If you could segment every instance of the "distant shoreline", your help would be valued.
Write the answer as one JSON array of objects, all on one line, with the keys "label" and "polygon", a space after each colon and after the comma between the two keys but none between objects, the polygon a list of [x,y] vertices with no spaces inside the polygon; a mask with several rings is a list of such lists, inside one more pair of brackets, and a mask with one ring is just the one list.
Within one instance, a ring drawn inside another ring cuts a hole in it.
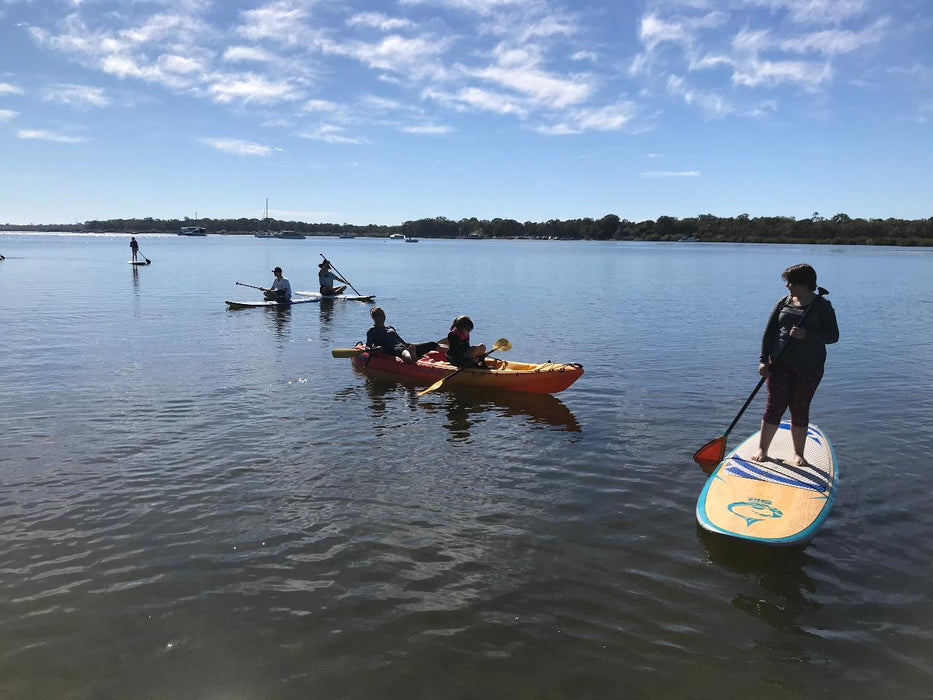
[{"label": "distant shoreline", "polygon": [[924,247],[933,246],[933,218],[912,220],[896,219],[859,219],[840,214],[827,218],[816,213],[810,218],[798,220],[792,217],[751,217],[745,214],[728,218],[705,215],[680,219],[665,216],[635,223],[610,214],[598,219],[551,220],[544,222],[520,222],[510,219],[481,220],[474,218],[455,220],[439,217],[409,221],[394,226],[315,223],[269,219],[200,219],[196,220],[116,219],[70,224],[26,225],[0,224],[0,231],[11,232],[135,235],[159,234],[168,235],[179,234],[182,228],[197,226],[210,235],[231,235],[252,236],[261,231],[290,231],[307,237],[388,238],[393,235],[421,239],[459,239],[649,241],[723,243],[784,243]]}]

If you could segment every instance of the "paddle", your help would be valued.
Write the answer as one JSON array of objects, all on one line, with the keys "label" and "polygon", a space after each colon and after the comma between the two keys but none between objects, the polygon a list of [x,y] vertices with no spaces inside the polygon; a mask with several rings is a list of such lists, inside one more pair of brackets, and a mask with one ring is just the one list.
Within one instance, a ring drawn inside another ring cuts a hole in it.
[{"label": "paddle", "polygon": [[320,254],[324,261],[329,263],[331,267],[343,281],[347,283],[350,287],[358,296],[362,296],[358,290],[341,274],[325,256],[322,253]]},{"label": "paddle", "polygon": [[[724,433],[705,444],[694,453],[693,459],[707,475],[711,474],[722,461],[725,455],[728,436],[736,425],[750,404],[766,381],[766,377],[761,377],[755,388],[748,397],[740,410]],[[790,335],[787,340],[779,348],[771,360],[772,365],[789,344]],[[794,327],[795,328],[801,325],[815,304],[812,301]]]},{"label": "paddle", "polygon": [[[151,260],[144,256],[145,255],[142,256],[146,262],[147,266],[149,264],[151,264]],[[138,249],[137,247],[137,254],[141,254]]]},{"label": "paddle", "polygon": [[[332,356],[335,358],[350,358],[355,357],[365,352],[369,352],[371,348],[361,347],[355,348],[336,348],[332,349]],[[445,338],[438,342],[438,346],[446,348],[447,346],[447,339]]]},{"label": "paddle", "polygon": [[[446,381],[465,369],[472,369],[469,367],[462,367],[442,378],[427,388],[421,391],[417,395],[418,397],[441,388]],[[510,350],[512,346],[511,342],[504,338],[499,338],[494,344],[487,354],[488,355],[498,350],[505,351]]]},{"label": "paddle", "polygon": [[355,357],[369,350],[370,349],[364,347],[362,348],[336,348],[332,349],[332,356],[335,358],[350,358]]},{"label": "paddle", "polygon": [[253,288],[264,292],[269,291],[265,288],[254,285],[238,282],[234,283],[239,286],[245,286],[243,287]]}]

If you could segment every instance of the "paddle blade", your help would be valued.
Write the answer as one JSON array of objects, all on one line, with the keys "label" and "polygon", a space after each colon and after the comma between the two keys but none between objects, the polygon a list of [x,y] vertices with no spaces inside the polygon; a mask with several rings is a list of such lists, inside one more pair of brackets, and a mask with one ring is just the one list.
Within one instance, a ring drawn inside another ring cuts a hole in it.
[{"label": "paddle blade", "polygon": [[725,455],[727,438],[725,434],[707,443],[694,453],[693,459],[707,475],[711,474],[722,461]]},{"label": "paddle blade", "polygon": [[365,352],[365,349],[359,348],[334,348],[331,355],[335,358],[350,358],[355,357]]},{"label": "paddle blade", "polygon": [[508,339],[504,338],[499,338],[493,345],[489,352],[490,353],[494,351],[509,351],[512,347],[512,343]]},{"label": "paddle blade", "polygon": [[418,397],[441,388],[447,378],[448,377],[444,377],[433,384],[427,388],[417,393]]}]

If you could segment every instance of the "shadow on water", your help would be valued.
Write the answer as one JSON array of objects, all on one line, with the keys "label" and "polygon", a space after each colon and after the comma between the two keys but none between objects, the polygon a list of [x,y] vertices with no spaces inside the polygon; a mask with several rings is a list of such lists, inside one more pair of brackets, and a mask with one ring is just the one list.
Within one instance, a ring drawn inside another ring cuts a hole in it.
[{"label": "shadow on water", "polygon": [[738,590],[732,600],[733,606],[779,630],[799,630],[797,619],[800,615],[821,608],[820,604],[807,597],[806,593],[816,593],[816,583],[805,571],[805,566],[816,561],[806,553],[805,547],[771,547],[735,539],[707,531],[697,525],[698,535],[705,548],[710,561],[741,575],[744,582],[752,584],[750,590]]}]

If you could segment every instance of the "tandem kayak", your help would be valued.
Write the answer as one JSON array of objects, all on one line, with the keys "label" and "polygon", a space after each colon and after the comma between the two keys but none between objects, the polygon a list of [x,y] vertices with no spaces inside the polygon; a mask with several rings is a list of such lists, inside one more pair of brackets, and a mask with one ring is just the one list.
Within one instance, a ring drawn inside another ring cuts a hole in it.
[{"label": "tandem kayak", "polygon": [[[446,381],[444,386],[471,386],[531,393],[551,394],[560,392],[572,385],[583,373],[582,365],[548,362],[538,364],[503,360],[499,358],[489,357],[485,360],[487,368],[466,368]],[[380,352],[364,352],[352,358],[353,367],[370,376],[410,382],[417,385],[430,385],[460,369],[446,360],[446,353],[442,351],[432,351],[420,358],[417,363],[407,363],[395,356]]]}]

